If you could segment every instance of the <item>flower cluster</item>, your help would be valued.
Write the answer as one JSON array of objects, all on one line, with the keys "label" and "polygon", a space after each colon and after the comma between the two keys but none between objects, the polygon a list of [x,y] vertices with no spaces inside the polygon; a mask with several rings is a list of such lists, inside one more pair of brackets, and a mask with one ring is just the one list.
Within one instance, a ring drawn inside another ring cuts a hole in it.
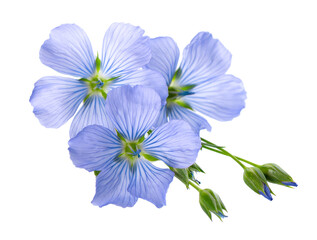
[{"label": "flower cluster", "polygon": [[[96,172],[96,193],[91,203],[100,207],[111,203],[122,207],[132,207],[140,197],[160,208],[166,204],[165,196],[169,186],[175,176],[185,184],[187,188],[192,187],[199,191],[200,206],[211,220],[211,212],[221,219],[225,217],[223,212],[226,208],[218,195],[209,189],[200,189],[200,182],[195,178],[194,173],[205,173],[196,162],[198,152],[203,148],[231,157],[245,169],[244,180],[251,189],[271,200],[271,191],[266,181],[289,186],[297,186],[290,176],[275,164],[267,164],[259,166],[241,158],[232,155],[224,149],[199,136],[201,130],[206,129],[210,131],[211,127],[202,114],[220,121],[228,121],[238,116],[245,105],[246,94],[241,80],[232,75],[226,74],[231,62],[231,54],[223,45],[208,32],[201,32],[196,35],[183,51],[182,59],[179,65],[179,50],[174,40],[169,37],[148,38],[140,27],[122,23],[113,23],[106,32],[103,41],[101,55],[94,53],[89,39],[84,30],[74,24],[64,24],[52,30],[49,39],[45,41],[40,50],[40,59],[42,63],[62,74],[72,76],[46,76],[37,81],[30,99],[35,115],[45,127],[58,128],[74,116],[70,129],[69,151],[71,159],[76,167]],[[162,168],[157,166],[156,161],[161,161],[168,167]],[[251,168],[245,167],[242,162],[247,162],[255,167]]]}]

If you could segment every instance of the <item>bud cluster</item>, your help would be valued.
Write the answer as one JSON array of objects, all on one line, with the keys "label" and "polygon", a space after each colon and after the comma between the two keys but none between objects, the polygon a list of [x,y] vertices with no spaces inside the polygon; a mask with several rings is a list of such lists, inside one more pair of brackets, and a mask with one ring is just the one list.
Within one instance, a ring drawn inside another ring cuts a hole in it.
[{"label": "bud cluster", "polygon": [[244,169],[244,173],[243,178],[245,183],[255,192],[263,196],[267,199],[271,201],[273,200],[272,195],[273,193],[269,186],[268,182],[275,183],[273,184],[278,184],[289,187],[294,186],[292,187],[297,187],[297,185],[289,174],[286,173],[282,168],[277,165],[272,163],[268,163],[261,166],[255,167],[249,167]]}]

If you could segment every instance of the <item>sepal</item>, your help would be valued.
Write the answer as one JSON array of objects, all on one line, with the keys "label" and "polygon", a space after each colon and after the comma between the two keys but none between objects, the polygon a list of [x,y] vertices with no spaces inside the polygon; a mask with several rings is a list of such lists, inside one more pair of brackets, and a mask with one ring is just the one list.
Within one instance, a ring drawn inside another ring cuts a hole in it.
[{"label": "sepal", "polygon": [[270,189],[264,174],[263,173],[259,168],[255,167],[248,167],[250,168],[245,168],[243,177],[244,181],[246,184],[248,186],[255,192],[263,196],[269,200],[272,201],[273,199],[271,193],[273,194],[274,193]]},{"label": "sepal", "polygon": [[187,168],[179,169],[181,168],[174,168],[170,167],[171,170],[175,173],[175,177],[177,177],[180,181],[184,183],[187,189],[189,188],[189,180],[191,180],[197,183],[197,184],[201,184],[200,183],[194,176],[194,173],[197,172],[205,173],[199,166],[198,164],[194,163],[194,164]]},{"label": "sepal", "polygon": [[266,178],[268,182],[269,182],[285,186],[290,187],[296,187],[298,186],[294,181],[290,175],[284,171],[281,167],[276,164],[272,163],[268,163],[261,166],[260,165],[260,170],[262,171]]},{"label": "sepal", "polygon": [[212,219],[211,213],[215,214],[221,221],[225,217],[223,210],[227,211],[223,203],[218,194],[214,193],[212,190],[208,189],[201,189],[199,192],[199,200],[201,207],[208,217],[209,217],[211,221]]}]

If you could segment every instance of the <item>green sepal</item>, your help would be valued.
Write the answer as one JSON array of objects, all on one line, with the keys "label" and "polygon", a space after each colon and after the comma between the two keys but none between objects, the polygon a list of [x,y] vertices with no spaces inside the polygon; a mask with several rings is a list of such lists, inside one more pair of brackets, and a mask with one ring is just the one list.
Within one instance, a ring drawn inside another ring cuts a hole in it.
[{"label": "green sepal", "polygon": [[138,144],[142,143],[145,139],[145,138],[144,134],[138,141],[137,144]]},{"label": "green sepal", "polygon": [[209,218],[212,222],[212,217],[211,213],[208,209],[204,204],[200,202],[200,205],[202,209]]},{"label": "green sepal", "polygon": [[97,52],[97,56],[95,61],[96,69],[97,74],[100,70],[101,66],[101,61],[99,57],[99,55]]},{"label": "green sepal", "polygon": [[118,138],[124,142],[126,142],[126,141],[122,135],[116,130],[117,136],[120,137]]},{"label": "green sepal", "polygon": [[188,169],[186,168],[182,169],[170,167],[171,170],[175,173],[175,177],[177,177],[180,181],[184,183],[187,189],[189,189],[189,178]]},{"label": "green sepal", "polygon": [[160,159],[154,157],[151,155],[145,153],[141,153],[142,156],[146,159],[150,161],[156,161]]},{"label": "green sepal", "polygon": [[88,95],[84,98],[83,103],[85,103],[87,99],[92,95],[90,94],[86,94]]},{"label": "green sepal", "polygon": [[191,85],[187,85],[180,87],[181,90],[186,91],[187,91],[191,90],[195,87],[197,86],[193,84]]},{"label": "green sepal", "polygon": [[85,78],[81,78],[80,80],[79,78],[79,81],[88,82],[89,83],[91,81]]},{"label": "green sepal", "polygon": [[259,168],[255,167],[248,167],[250,168],[245,168],[243,176],[244,181],[248,187],[249,186],[255,193],[259,194],[259,190],[260,191],[264,193],[264,184],[267,185],[270,190],[270,192],[274,195],[267,182],[267,180],[265,176],[261,170]]},{"label": "green sepal", "polygon": [[107,98],[107,94],[103,91],[101,89],[100,93],[101,91],[101,94],[105,100]]},{"label": "green sepal", "polygon": [[109,79],[105,80],[105,82],[110,82],[121,77],[122,76],[116,76],[118,77],[113,77]]},{"label": "green sepal", "polygon": [[283,182],[294,182],[294,181],[290,175],[286,172],[279,166],[276,164],[272,163],[268,163],[261,166],[260,167],[261,170],[265,176],[268,182],[270,182],[276,184],[282,185],[287,187],[291,187],[292,186],[287,186],[282,183]]},{"label": "green sepal", "polygon": [[192,110],[194,109],[187,103],[181,100],[176,100],[175,103],[182,107]]},{"label": "green sepal", "polygon": [[94,175],[97,177],[101,171],[94,171]]},{"label": "green sepal", "polygon": [[211,213],[215,214],[222,222],[222,218],[226,215],[224,215],[223,210],[227,211],[223,203],[218,194],[214,193],[211,189],[201,189],[199,192],[199,200],[201,207],[203,210],[211,220]]},{"label": "green sepal", "polygon": [[188,168],[190,172],[191,171],[205,173],[200,167],[197,163],[195,163]]},{"label": "green sepal", "polygon": [[178,68],[175,73],[172,79],[172,81],[178,80],[180,77],[182,73],[182,72],[181,68]]}]

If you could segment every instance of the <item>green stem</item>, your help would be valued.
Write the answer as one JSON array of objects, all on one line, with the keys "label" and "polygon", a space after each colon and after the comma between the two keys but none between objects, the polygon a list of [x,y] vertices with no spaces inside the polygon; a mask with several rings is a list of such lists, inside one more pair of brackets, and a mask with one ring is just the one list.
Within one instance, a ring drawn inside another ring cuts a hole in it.
[{"label": "green stem", "polygon": [[242,161],[251,165],[252,166],[260,168],[259,167],[261,166],[254,163],[239,157],[235,157],[239,160]]},{"label": "green stem", "polygon": [[[237,160],[239,161],[239,165],[241,166],[241,162],[240,161],[250,164],[252,166],[256,167],[260,167],[260,166],[254,163],[244,159],[237,156],[235,156],[231,154],[225,150],[224,151],[223,147],[219,147],[218,145],[214,144],[211,142],[203,138],[201,138],[202,141],[206,143],[203,143],[202,147],[209,150],[222,154],[228,156],[232,158],[236,161]],[[217,148],[219,150],[217,150],[213,148]],[[245,168],[246,167],[242,164],[244,167],[242,168]]]},{"label": "green stem", "polygon": [[199,192],[201,189],[194,183],[190,181],[189,180],[189,184],[193,187]]},{"label": "green stem", "polygon": [[219,153],[230,157],[235,161],[244,169],[247,167],[239,161],[236,157],[232,155],[228,152],[222,149],[217,150],[206,146],[204,145],[202,145],[203,148]]}]

